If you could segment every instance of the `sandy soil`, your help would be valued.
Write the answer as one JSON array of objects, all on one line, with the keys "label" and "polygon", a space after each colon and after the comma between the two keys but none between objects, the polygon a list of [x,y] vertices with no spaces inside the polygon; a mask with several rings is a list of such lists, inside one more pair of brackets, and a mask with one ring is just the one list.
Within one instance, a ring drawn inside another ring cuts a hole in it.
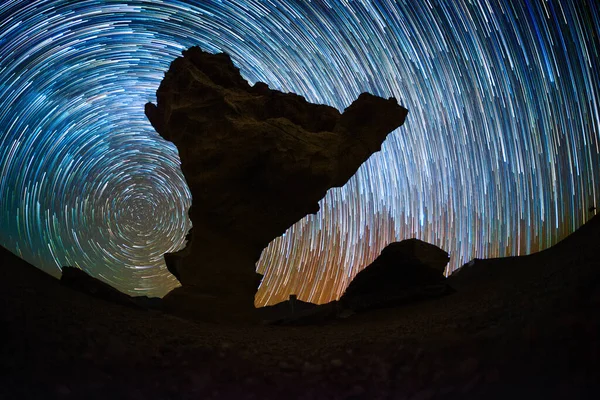
[{"label": "sandy soil", "polygon": [[[2,258],[3,291],[0,296],[0,324],[3,333],[0,348],[0,399],[360,399],[517,398],[600,398],[600,265],[597,258],[598,232],[587,231],[583,244],[574,240],[556,249],[533,256],[485,261],[448,279],[457,292],[447,297],[394,309],[378,310],[320,326],[294,327],[256,326],[223,326],[192,322],[153,311],[139,311],[96,299],[70,289],[18,259]],[[584,250],[573,253],[573,245]]]}]

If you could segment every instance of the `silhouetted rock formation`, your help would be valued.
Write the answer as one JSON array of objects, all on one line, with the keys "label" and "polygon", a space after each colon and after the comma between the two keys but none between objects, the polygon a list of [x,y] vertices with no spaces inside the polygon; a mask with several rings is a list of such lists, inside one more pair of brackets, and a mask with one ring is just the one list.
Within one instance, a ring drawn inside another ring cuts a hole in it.
[{"label": "silhouetted rock formation", "polygon": [[62,284],[76,290],[110,302],[127,306],[139,309],[161,309],[161,299],[157,298],[150,298],[143,296],[139,296],[133,297],[121,292],[108,284],[97,279],[89,275],[84,271],[79,268],[66,266],[62,268],[62,275],[60,281]]},{"label": "silhouetted rock formation", "polygon": [[264,82],[249,86],[226,54],[209,54],[196,47],[183,52],[183,56],[173,61],[157,92],[157,105],[147,103],[145,112],[157,132],[178,147],[183,171],[192,193],[193,208],[190,212],[194,234],[183,254],[167,257],[168,266],[183,284],[164,298],[165,304],[173,311],[202,319],[251,319],[254,312],[254,297],[261,278],[255,274],[256,264],[264,247],[304,216],[319,211],[318,203],[330,188],[344,185],[362,163],[378,150],[388,134],[404,122],[407,112],[392,97],[388,100],[364,93],[341,114],[332,107],[308,103],[302,96],[271,90]]},{"label": "silhouetted rock formation", "polygon": [[378,258],[356,275],[340,299],[340,303],[346,308],[356,311],[391,306],[417,300],[442,296],[452,292],[452,290],[445,281],[444,271],[449,259],[447,252],[431,244],[415,239],[410,239],[390,244],[384,248]]},{"label": "silhouetted rock formation", "polygon": [[[561,281],[561,285],[554,288],[547,287],[548,290],[562,288],[562,281],[574,280],[569,275],[573,275],[572,268],[579,268],[578,274],[582,276],[579,282],[573,284],[578,287],[575,291],[584,297],[591,293],[600,297],[600,280],[596,278],[590,280],[588,276],[596,274],[600,271],[600,215],[596,215],[576,231],[555,245],[542,251],[528,255],[485,259],[476,258],[454,271],[448,279],[449,283],[459,291],[464,286],[475,287],[484,293],[491,287],[513,287],[517,284],[521,285],[525,282],[534,282],[548,286],[544,281],[563,275],[562,279],[554,280],[555,284]],[[582,266],[590,267],[590,271],[583,274]]]},{"label": "silhouetted rock formation", "polygon": [[23,290],[28,293],[37,290],[31,288],[33,282],[33,286],[41,287],[54,284],[58,284],[58,279],[51,275],[34,266],[2,246],[0,246],[0,269],[3,275],[3,281],[10,277],[11,281],[11,285],[17,288],[17,290]]}]

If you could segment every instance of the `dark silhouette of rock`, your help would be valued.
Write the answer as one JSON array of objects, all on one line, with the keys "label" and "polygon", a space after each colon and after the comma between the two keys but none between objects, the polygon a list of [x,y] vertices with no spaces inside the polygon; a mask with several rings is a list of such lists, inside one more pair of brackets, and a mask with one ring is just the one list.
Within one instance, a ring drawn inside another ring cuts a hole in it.
[{"label": "dark silhouette of rock", "polygon": [[162,299],[157,297],[139,296],[131,296],[131,300],[139,307],[149,310],[154,310],[163,311],[163,303]]},{"label": "dark silhouette of rock", "polygon": [[139,309],[160,309],[162,300],[158,298],[149,298],[145,296],[139,296],[133,297],[121,292],[112,286],[89,275],[80,268],[66,266],[62,268],[62,275],[60,281],[62,284],[76,290],[110,302],[127,306]]},{"label": "dark silhouette of rock", "polygon": [[[571,269],[582,266],[593,266],[592,270],[600,271],[600,244],[600,216],[596,215],[576,231],[548,249],[528,255],[485,259],[476,258],[465,264],[451,274],[448,279],[449,283],[458,290],[465,286],[474,287],[484,292],[489,287],[513,287],[524,282],[543,282],[551,277],[572,274]],[[589,279],[587,274],[576,284],[580,287],[576,291],[583,294],[593,290],[594,281]],[[564,281],[571,279],[564,276]],[[596,272],[585,272],[591,274]]]},{"label": "dark silhouette of rock", "polygon": [[346,310],[339,301],[332,301],[325,304],[317,305],[313,307],[308,307],[294,314],[284,316],[278,319],[270,320],[268,322],[273,325],[301,326],[312,325],[320,325],[328,323],[338,318],[345,318],[345,314]]},{"label": "dark silhouette of rock", "polygon": [[[23,289],[26,291],[33,291],[37,290],[37,287],[41,287],[58,283],[58,279],[55,277],[37,268],[15,254],[1,246],[0,247],[0,268],[3,274],[3,280],[9,277],[13,280],[12,285],[19,289]],[[33,281],[34,285],[30,285]]]},{"label": "dark silhouette of rock", "polygon": [[346,308],[356,311],[392,306],[418,300],[446,295],[454,291],[447,285],[444,273],[445,267],[449,260],[448,253],[433,245],[416,239],[410,239],[393,243],[384,248],[376,260],[356,275],[340,299],[340,303]]},{"label": "dark silhouette of rock", "polygon": [[254,318],[254,296],[260,281],[255,265],[262,251],[269,243],[302,218],[319,210],[319,202],[330,188],[342,186],[373,153],[380,150],[382,143],[390,132],[404,123],[407,112],[394,98],[385,99],[364,93],[341,114],[331,106],[310,104],[301,96],[269,89],[265,83],[247,84],[227,54],[209,54],[194,46],[173,61],[157,92],[157,105],[147,103],[145,112],[157,132],[178,147],[183,171],[192,194],[193,206],[190,212],[194,233],[185,250],[166,257],[168,267],[181,282],[182,287],[175,289],[164,298],[166,306],[174,312],[205,320],[246,320]]},{"label": "dark silhouette of rock", "polygon": [[261,320],[266,321],[276,321],[300,315],[306,312],[306,311],[315,309],[319,305],[312,303],[298,300],[295,295],[290,295],[290,299],[273,305],[257,308],[257,312]]}]

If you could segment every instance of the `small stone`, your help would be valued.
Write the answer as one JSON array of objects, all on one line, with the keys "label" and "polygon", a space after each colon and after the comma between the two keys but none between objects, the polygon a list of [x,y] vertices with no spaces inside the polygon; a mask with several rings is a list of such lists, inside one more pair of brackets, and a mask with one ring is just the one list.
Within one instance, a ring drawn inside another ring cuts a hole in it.
[{"label": "small stone", "polygon": [[335,359],[331,360],[331,365],[335,367],[341,367],[343,365],[343,361],[339,359]]},{"label": "small stone", "polygon": [[479,365],[479,360],[473,357],[470,357],[462,362],[460,368],[461,373],[463,376],[468,375],[472,375],[477,369]]},{"label": "small stone", "polygon": [[423,376],[430,375],[431,373],[431,369],[427,362],[423,361],[421,362],[420,362],[416,368],[417,373],[419,376]]},{"label": "small stone", "polygon": [[133,389],[131,390],[130,390],[128,398],[130,400],[144,400],[145,398],[145,397],[141,391],[140,389]]},{"label": "small stone", "polygon": [[434,373],[433,382],[436,383],[442,381],[446,376],[446,374],[444,370],[438,370]]},{"label": "small stone", "polygon": [[192,390],[197,391],[203,389],[210,383],[211,379],[210,375],[206,373],[192,371],[188,373],[188,380],[192,388]]},{"label": "small stone", "polygon": [[595,304],[600,304],[600,285],[597,285],[596,289],[594,290],[590,296],[590,303]]},{"label": "small stone", "polygon": [[68,396],[72,393],[71,392],[70,388],[63,384],[59,384],[58,386],[57,384],[56,390],[57,394],[64,397],[64,396]]},{"label": "small stone", "polygon": [[417,350],[416,348],[414,359],[416,361],[420,359],[423,355],[424,351],[422,348],[418,348]]},{"label": "small stone", "polygon": [[532,323],[531,323],[524,328],[522,333],[524,339],[529,341],[530,342],[536,341],[539,337],[539,331],[537,327]]},{"label": "small stone", "polygon": [[365,388],[359,385],[355,385],[352,387],[351,394],[353,396],[360,396],[364,394],[365,392]]},{"label": "small stone", "polygon": [[427,389],[421,390],[413,395],[410,400],[429,400],[433,398],[435,394],[435,390],[429,388]]},{"label": "small stone", "polygon": [[485,379],[486,383],[490,384],[491,383],[496,383],[500,381],[500,375],[498,370],[496,369],[492,369],[485,374]]},{"label": "small stone", "polygon": [[478,386],[481,380],[482,376],[481,374],[478,374],[466,384],[462,389],[462,393],[465,394],[470,393],[477,386]]},{"label": "small stone", "polygon": [[440,396],[444,396],[449,394],[455,391],[456,389],[455,387],[450,385],[451,386],[446,386],[441,388],[438,393]]},{"label": "small stone", "polygon": [[308,362],[305,362],[303,366],[303,370],[306,372],[313,373],[317,373],[322,372],[323,369],[321,365],[319,364],[312,364]]},{"label": "small stone", "polygon": [[290,371],[295,369],[294,366],[287,362],[283,361],[281,361],[278,365],[281,370],[286,371]]}]

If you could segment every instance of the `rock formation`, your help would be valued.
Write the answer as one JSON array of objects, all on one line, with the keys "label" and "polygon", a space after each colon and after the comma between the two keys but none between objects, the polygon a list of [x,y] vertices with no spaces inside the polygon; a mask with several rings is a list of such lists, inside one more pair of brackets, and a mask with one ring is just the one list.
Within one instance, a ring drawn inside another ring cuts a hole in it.
[{"label": "rock formation", "polygon": [[[537,285],[543,285],[549,290],[559,290],[563,285],[562,281],[573,280],[565,275],[574,274],[571,270],[575,266],[589,266],[593,269],[600,270],[600,245],[600,214],[591,218],[576,231],[553,246],[539,252],[528,255],[484,259],[476,258],[465,264],[451,274],[448,281],[457,291],[462,291],[464,287],[475,287],[484,294],[492,287],[502,287],[507,290],[525,282],[533,282]],[[592,281],[588,278],[595,272],[586,272],[578,285],[577,292],[583,295],[587,292],[597,290],[600,296],[600,280]],[[554,281],[558,287],[552,289],[544,282],[550,278],[556,279],[557,275],[563,278]],[[597,285],[597,289],[593,289],[593,285]]]},{"label": "rock formation", "polygon": [[434,245],[415,239],[410,239],[393,243],[384,248],[378,258],[371,264],[357,274],[339,300],[343,307],[356,311],[396,305],[412,301],[441,296],[453,291],[445,282],[444,270],[449,260],[448,253]]},{"label": "rock formation", "polygon": [[319,211],[318,203],[330,188],[344,185],[362,163],[378,150],[388,134],[404,122],[407,112],[394,98],[385,99],[364,93],[341,114],[333,107],[308,103],[303,97],[270,89],[265,83],[247,84],[227,54],[209,54],[194,46],[172,63],[157,92],[157,105],[147,103],[145,112],[157,132],[178,147],[183,171],[192,194],[193,209],[189,212],[193,225],[193,234],[185,250],[167,257],[168,267],[183,285],[164,297],[166,307],[178,313],[201,319],[230,320],[251,319],[254,309],[254,296],[260,281],[255,264],[266,246],[304,216]]}]

